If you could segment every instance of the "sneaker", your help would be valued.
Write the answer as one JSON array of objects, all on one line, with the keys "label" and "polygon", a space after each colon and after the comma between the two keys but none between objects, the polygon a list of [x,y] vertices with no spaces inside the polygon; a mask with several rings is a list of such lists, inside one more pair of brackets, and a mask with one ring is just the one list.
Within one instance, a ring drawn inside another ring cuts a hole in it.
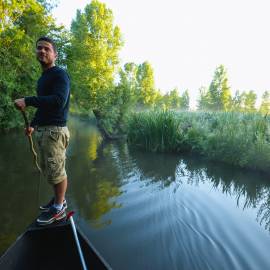
[{"label": "sneaker", "polygon": [[63,206],[61,210],[57,210],[54,206],[50,207],[48,211],[44,212],[38,217],[36,221],[37,221],[38,225],[45,226],[43,225],[48,225],[56,221],[58,221],[65,218],[66,216],[66,214],[64,206]]},{"label": "sneaker", "polygon": [[[39,208],[41,212],[45,212],[49,211],[50,207],[52,207],[54,203],[54,196],[47,204],[39,207]],[[63,205],[65,211],[67,208],[67,203],[65,199],[64,198]]]}]

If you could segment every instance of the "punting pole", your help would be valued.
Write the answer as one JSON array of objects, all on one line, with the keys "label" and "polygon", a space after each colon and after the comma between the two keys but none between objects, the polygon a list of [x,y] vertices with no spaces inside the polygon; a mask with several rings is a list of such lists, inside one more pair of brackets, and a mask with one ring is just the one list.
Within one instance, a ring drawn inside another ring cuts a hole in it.
[{"label": "punting pole", "polygon": [[72,216],[74,213],[74,211],[72,211],[67,214],[67,220],[69,219],[70,221],[73,233],[77,247],[78,252],[81,260],[81,265],[82,263],[83,270],[88,270],[86,266],[86,265],[82,251],[80,245],[76,229],[74,221]]},{"label": "punting pole", "polygon": [[[39,198],[41,178],[42,171],[38,163],[38,157],[36,152],[35,149],[32,137],[32,135],[27,134],[28,139],[29,141],[30,149],[33,155],[36,167],[38,169],[39,173],[39,179],[37,191],[37,206],[39,203]],[[27,117],[26,113],[24,109],[20,109],[21,112],[24,119],[26,131],[30,126],[29,121]]]}]

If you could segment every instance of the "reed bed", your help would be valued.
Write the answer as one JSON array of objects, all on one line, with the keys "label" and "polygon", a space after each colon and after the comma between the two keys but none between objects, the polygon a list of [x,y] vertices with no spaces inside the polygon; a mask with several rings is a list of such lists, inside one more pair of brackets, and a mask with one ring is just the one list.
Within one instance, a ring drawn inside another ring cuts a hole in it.
[{"label": "reed bed", "polygon": [[181,153],[186,152],[200,154],[212,160],[222,161],[237,166],[270,172],[270,117],[259,114],[251,113],[223,112],[187,112],[165,111],[148,111],[131,114],[128,119],[128,140],[130,144],[154,152],[172,152]]}]

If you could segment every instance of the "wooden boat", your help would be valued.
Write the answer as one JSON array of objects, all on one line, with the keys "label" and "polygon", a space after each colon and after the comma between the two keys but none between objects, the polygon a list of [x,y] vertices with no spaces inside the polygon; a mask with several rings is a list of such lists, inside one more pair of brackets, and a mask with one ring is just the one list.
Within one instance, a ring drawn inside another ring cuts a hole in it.
[{"label": "wooden boat", "polygon": [[[82,266],[72,230],[70,222],[65,221],[60,223],[51,225],[44,227],[38,227],[34,224],[30,225],[28,228],[0,258],[0,269],[5,270],[79,270],[83,269]],[[86,265],[89,270],[93,269],[97,270],[102,269],[112,269],[108,264],[84,235],[77,226],[77,232]]]}]

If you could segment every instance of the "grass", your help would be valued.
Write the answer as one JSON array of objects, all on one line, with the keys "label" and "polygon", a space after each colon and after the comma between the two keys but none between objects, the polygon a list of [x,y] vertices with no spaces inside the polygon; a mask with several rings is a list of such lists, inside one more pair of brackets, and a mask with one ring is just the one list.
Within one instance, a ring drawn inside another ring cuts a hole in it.
[{"label": "grass", "polygon": [[207,157],[212,160],[222,161],[236,166],[270,172],[270,118],[260,115],[262,114],[227,112],[186,112],[164,111],[149,111],[130,114],[128,121],[128,140],[130,144],[154,152],[183,152],[196,153]]}]

